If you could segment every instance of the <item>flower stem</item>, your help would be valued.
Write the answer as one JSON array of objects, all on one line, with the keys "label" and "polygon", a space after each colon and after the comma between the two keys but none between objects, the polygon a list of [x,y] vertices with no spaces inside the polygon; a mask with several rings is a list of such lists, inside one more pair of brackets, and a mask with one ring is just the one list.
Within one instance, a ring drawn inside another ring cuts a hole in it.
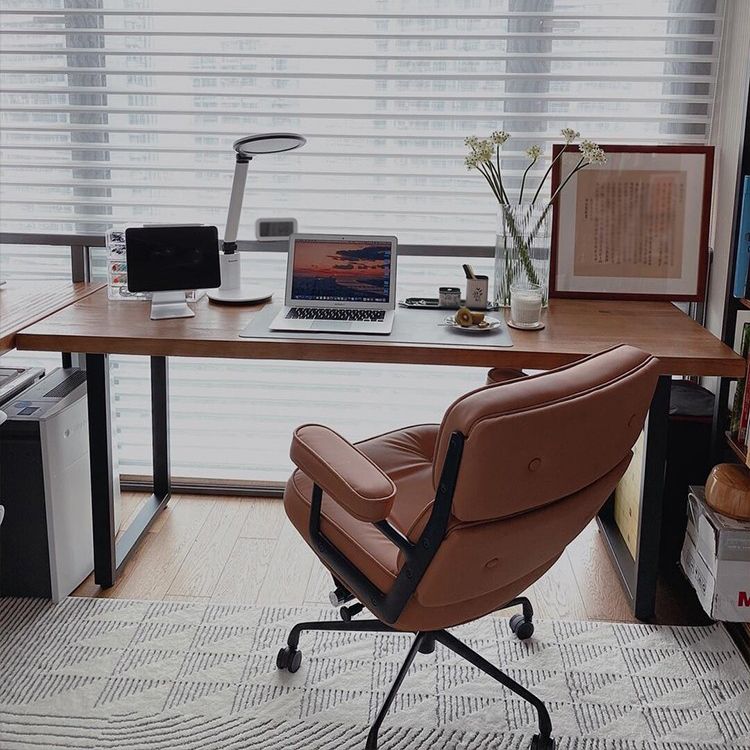
[{"label": "flower stem", "polygon": [[579,161],[575,168],[571,171],[562,183],[551,197],[549,202],[549,206],[553,204],[557,196],[562,190],[573,176],[579,171],[585,168],[588,164],[584,164],[584,158],[582,157]]},{"label": "flower stem", "polygon": [[497,186],[491,175],[489,174],[487,170],[480,165],[477,165],[477,169],[481,172],[490,186],[495,196],[500,204],[502,205],[504,202]]},{"label": "flower stem", "polygon": [[518,205],[521,205],[523,196],[525,183],[528,172],[533,167],[537,160],[538,159],[534,158],[527,167],[523,174],[521,183],[519,196]]},{"label": "flower stem", "polygon": [[501,189],[502,193],[506,203],[510,203],[510,202],[502,184],[502,177],[500,165],[500,149],[499,145],[495,147],[496,165],[496,171]]},{"label": "flower stem", "polygon": [[489,170],[493,175],[499,188],[501,194],[503,199],[501,203],[509,204],[510,202],[507,195],[502,182],[502,176],[500,172],[491,161],[487,163]]},{"label": "flower stem", "polygon": [[544,174],[534,195],[531,202],[533,206],[535,203],[541,190],[554,166],[555,163],[559,160],[569,144],[566,143],[558,154],[555,158],[550,164],[548,168]]},{"label": "flower stem", "polygon": [[532,241],[544,217],[539,221],[528,241],[524,239],[517,225],[511,207],[502,208],[506,227],[507,226],[514,245],[517,249],[520,262],[530,283],[539,285],[539,279],[530,257],[528,246]]}]

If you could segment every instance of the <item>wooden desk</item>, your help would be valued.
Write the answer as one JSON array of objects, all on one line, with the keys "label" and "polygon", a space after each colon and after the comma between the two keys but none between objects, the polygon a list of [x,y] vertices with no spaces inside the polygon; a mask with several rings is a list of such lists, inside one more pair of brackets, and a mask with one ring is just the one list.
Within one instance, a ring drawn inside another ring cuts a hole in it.
[{"label": "wooden desk", "polygon": [[76,283],[64,281],[34,281],[12,280],[0,287],[0,355],[14,348],[16,335],[20,330],[92,294],[103,287],[103,283]]},{"label": "wooden desk", "polygon": [[237,307],[214,305],[204,298],[195,307],[197,317],[154,322],[149,319],[149,305],[136,302],[109,302],[104,290],[24,331],[19,337],[19,348],[56,351],[63,345],[68,350],[88,353],[295,360],[379,362],[476,366],[484,367],[499,366],[551,369],[625,341],[659,357],[664,374],[741,377],[744,373],[742,358],[670,303],[579,300],[552,300],[544,331],[534,332],[511,330],[513,348],[469,347],[454,346],[400,343],[388,337],[372,336],[372,342],[301,339],[239,339],[239,334],[259,307]]},{"label": "wooden desk", "polygon": [[[659,357],[662,373],[649,411],[637,554],[633,560],[613,519],[611,501],[601,512],[598,520],[637,617],[647,620],[653,616],[658,568],[671,375],[743,376],[745,365],[741,357],[669,303],[580,300],[553,300],[546,315],[546,329],[540,332],[511,331],[514,347],[473,346],[447,345],[404,343],[389,337],[373,337],[371,341],[307,339],[240,339],[239,333],[259,308],[219,306],[202,299],[196,306],[196,318],[150,321],[148,304],[132,302],[109,302],[102,290],[22,331],[15,340],[18,349],[86,352],[91,463],[94,522],[95,580],[103,586],[110,586],[140,538],[170,498],[168,387],[168,356],[378,362],[476,366],[485,368],[500,366],[551,369],[620,343],[633,344]],[[145,355],[151,357],[151,381],[154,493],[130,527],[116,543],[114,537],[109,379],[109,354]]]}]

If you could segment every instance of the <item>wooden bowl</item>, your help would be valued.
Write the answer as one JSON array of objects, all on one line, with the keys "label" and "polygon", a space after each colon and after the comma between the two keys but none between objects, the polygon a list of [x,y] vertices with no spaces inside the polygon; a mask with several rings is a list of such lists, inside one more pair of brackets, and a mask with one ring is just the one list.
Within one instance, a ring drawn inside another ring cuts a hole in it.
[{"label": "wooden bowl", "polygon": [[746,467],[735,464],[719,464],[712,469],[707,480],[705,488],[705,496],[707,504],[714,510],[724,515],[740,521],[750,521],[750,473]]}]

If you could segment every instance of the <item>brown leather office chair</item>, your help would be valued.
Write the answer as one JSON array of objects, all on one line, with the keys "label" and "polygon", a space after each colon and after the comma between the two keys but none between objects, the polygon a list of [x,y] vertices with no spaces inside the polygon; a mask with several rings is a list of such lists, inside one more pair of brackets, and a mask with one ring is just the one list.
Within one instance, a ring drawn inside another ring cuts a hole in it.
[{"label": "brown leather office chair", "polygon": [[[370,731],[365,749],[376,750],[379,728],[417,652],[432,653],[437,640],[532,704],[538,712],[539,732],[530,745],[536,750],[554,748],[550,717],[542,701],[445,630],[504,608],[520,605],[523,611],[510,619],[511,628],[522,640],[533,635],[532,604],[519,595],[546,572],[603,505],[630,462],[632,447],[642,428],[658,377],[656,360],[636,348],[621,346],[557,370],[481,388],[458,399],[449,407],[440,425],[418,425],[381,435],[354,445],[326,427],[306,424],[295,431],[290,457],[299,468],[287,482],[284,505],[289,518],[331,573],[337,587],[331,600],[339,606],[355,599],[359,602],[341,608],[342,621],[301,623],[293,628],[277,659],[277,666],[295,673],[301,664],[300,633],[310,630],[369,631],[404,631],[417,633],[412,647]],[[378,619],[352,620],[365,606]]]}]

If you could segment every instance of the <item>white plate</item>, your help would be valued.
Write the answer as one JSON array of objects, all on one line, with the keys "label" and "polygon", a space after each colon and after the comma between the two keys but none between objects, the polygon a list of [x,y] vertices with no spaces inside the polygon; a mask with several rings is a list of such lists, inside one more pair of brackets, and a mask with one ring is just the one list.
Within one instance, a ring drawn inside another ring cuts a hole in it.
[{"label": "white plate", "polygon": [[493,331],[502,326],[503,322],[495,317],[485,316],[484,320],[490,324],[486,327],[481,328],[476,325],[473,325],[469,327],[464,327],[455,322],[454,316],[449,316],[444,320],[443,325],[463,332],[472,333],[485,333]]}]

